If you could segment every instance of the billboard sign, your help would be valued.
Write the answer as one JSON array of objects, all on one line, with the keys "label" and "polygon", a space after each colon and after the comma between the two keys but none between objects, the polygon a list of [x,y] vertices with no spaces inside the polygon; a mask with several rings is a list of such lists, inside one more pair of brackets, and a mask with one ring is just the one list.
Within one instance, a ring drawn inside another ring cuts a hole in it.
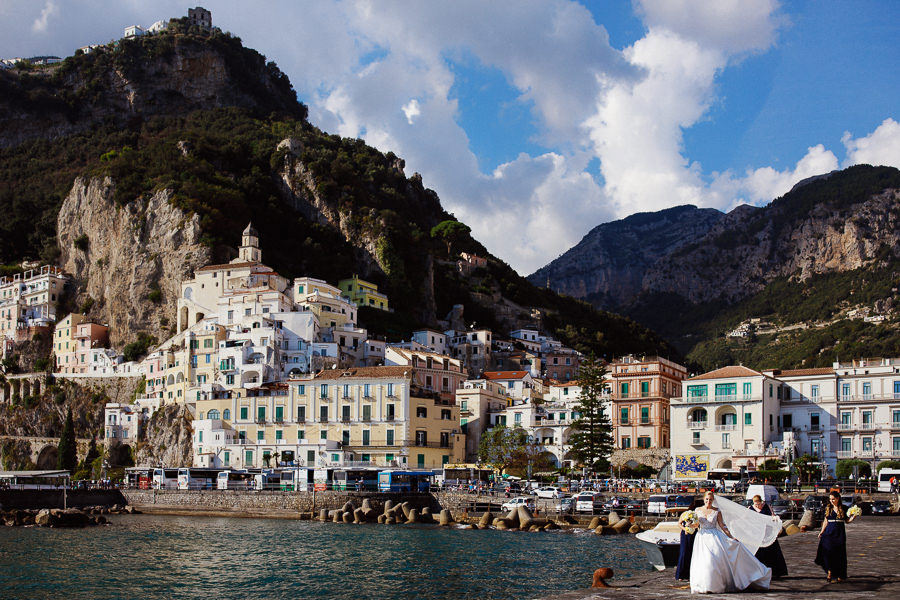
[{"label": "billboard sign", "polygon": [[709,454],[690,454],[686,455],[675,455],[675,480],[684,480],[689,479],[693,480],[700,479],[706,479],[709,468]]}]

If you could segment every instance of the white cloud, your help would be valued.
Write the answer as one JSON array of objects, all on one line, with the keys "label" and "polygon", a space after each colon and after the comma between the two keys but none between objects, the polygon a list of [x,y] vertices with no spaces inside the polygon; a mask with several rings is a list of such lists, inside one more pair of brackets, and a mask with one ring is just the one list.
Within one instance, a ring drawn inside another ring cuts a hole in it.
[{"label": "white cloud", "polygon": [[402,107],[402,109],[406,117],[409,124],[412,125],[414,122],[415,118],[421,114],[418,101],[417,99],[413,98],[407,104]]},{"label": "white cloud", "polygon": [[853,139],[850,132],[845,132],[842,138],[842,142],[846,148],[847,156],[843,164],[845,167],[857,164],[865,164],[891,166],[900,168],[900,123],[891,118],[884,120],[874,132],[863,138]]},{"label": "white cloud", "polygon": [[55,16],[58,12],[58,7],[53,1],[48,0],[43,8],[39,17],[35,19],[32,25],[32,31],[42,33],[47,31],[48,23],[51,17]]}]

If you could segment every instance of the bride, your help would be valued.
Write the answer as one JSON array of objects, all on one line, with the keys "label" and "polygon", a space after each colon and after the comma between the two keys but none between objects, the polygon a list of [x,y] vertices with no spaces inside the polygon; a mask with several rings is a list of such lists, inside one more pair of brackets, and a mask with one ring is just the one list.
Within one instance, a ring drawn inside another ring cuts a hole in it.
[{"label": "bride", "polygon": [[694,543],[690,574],[691,593],[718,593],[744,590],[752,586],[758,589],[768,589],[773,571],[755,558],[754,553],[759,546],[771,543],[780,528],[780,519],[777,528],[774,519],[750,511],[709,491],[704,495],[704,506],[694,511],[699,516],[699,527]]}]

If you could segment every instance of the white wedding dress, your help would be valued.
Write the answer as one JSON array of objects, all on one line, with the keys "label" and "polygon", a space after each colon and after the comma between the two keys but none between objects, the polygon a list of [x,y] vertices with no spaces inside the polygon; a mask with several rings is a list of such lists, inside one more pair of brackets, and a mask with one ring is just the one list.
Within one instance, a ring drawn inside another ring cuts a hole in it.
[{"label": "white wedding dress", "polygon": [[718,512],[713,510],[708,517],[699,514],[699,529],[694,540],[690,571],[690,587],[692,593],[718,593],[739,591],[752,587],[759,589],[769,589],[772,571],[755,558],[754,554],[742,543],[725,535],[716,522]]}]

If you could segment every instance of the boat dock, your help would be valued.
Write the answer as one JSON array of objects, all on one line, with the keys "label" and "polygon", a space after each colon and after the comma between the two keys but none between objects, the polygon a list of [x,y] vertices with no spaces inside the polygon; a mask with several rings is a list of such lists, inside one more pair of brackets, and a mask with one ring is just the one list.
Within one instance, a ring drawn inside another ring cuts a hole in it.
[{"label": "boat dock", "polygon": [[[844,583],[827,583],[822,569],[813,562],[816,554],[819,529],[778,538],[790,572],[787,577],[773,581],[769,592],[744,592],[734,597],[744,600],[771,600],[775,598],[800,597],[815,599],[859,600],[884,597],[896,598],[900,583],[900,516],[865,516],[847,526],[848,578]],[[583,589],[550,596],[554,600],[581,600],[611,598],[622,600],[634,600],[725,597],[721,594],[692,596],[688,582],[674,580],[674,568],[660,572],[656,571],[625,579],[608,579],[609,588]],[[606,566],[597,564],[595,568]]]}]

